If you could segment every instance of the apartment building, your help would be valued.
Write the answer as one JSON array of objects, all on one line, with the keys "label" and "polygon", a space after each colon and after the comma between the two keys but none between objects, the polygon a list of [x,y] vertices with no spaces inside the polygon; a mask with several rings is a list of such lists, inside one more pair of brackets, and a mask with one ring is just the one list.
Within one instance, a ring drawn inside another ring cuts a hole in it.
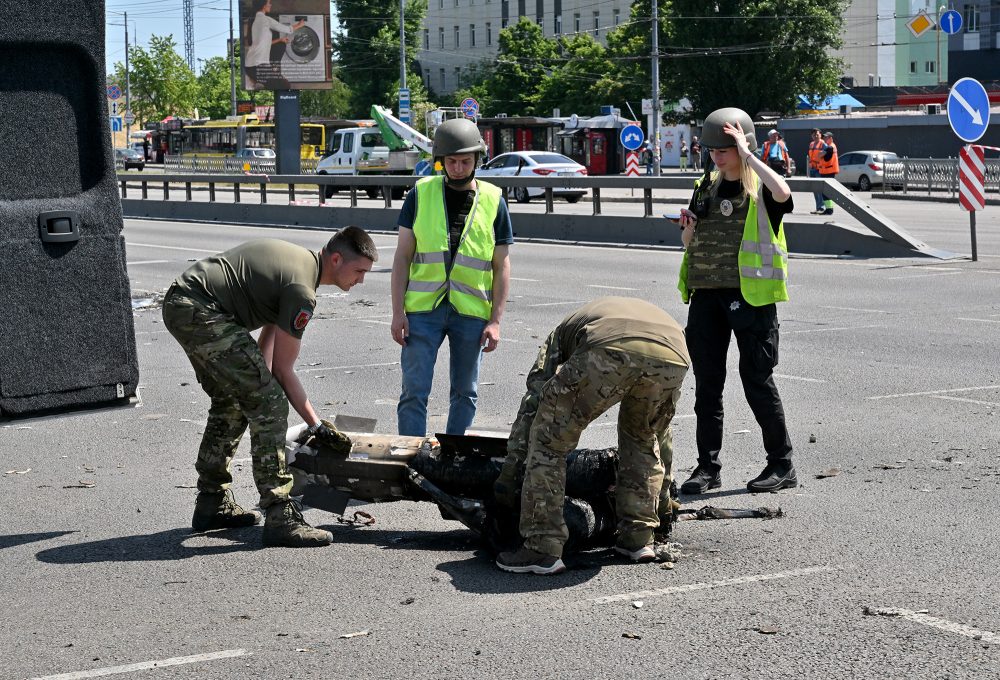
[{"label": "apartment building", "polygon": [[419,59],[424,85],[438,93],[448,93],[461,86],[463,75],[471,66],[496,55],[498,32],[523,16],[537,23],[546,37],[584,33],[589,33],[603,43],[608,31],[629,19],[631,3],[627,0],[428,0],[428,10],[422,33]]}]

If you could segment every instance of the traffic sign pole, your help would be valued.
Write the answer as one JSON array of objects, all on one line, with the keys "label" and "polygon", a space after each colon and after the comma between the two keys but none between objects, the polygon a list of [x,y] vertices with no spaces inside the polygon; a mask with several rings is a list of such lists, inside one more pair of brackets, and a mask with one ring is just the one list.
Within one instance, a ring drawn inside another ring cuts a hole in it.
[{"label": "traffic sign pole", "polygon": [[985,209],[985,168],[984,147],[976,145],[968,145],[959,152],[959,200],[961,207],[969,212],[970,218],[970,231],[972,260],[977,262],[976,211]]}]

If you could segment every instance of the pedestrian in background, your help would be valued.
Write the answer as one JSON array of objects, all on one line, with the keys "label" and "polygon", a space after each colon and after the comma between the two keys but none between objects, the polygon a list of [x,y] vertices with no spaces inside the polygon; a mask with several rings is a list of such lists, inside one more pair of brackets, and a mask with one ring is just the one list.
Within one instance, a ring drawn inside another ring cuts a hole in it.
[{"label": "pedestrian in background", "polygon": [[[200,384],[212,400],[197,460],[198,492],[192,523],[194,531],[251,526],[261,519],[257,513],[244,510],[232,497],[230,465],[244,432],[249,424],[254,478],[266,516],[262,539],[265,546],[310,547],[332,543],[332,534],[309,526],[289,496],[293,481],[284,460],[289,401],[318,441],[346,455],[351,441],[317,416],[294,369],[304,332],[314,313],[318,285],[335,285],[345,291],[362,282],[379,254],[368,233],[357,227],[347,227],[333,236],[321,251],[315,252],[287,242],[271,239],[252,241],[193,264],[169,287],[163,302],[163,323],[188,356]],[[249,332],[261,328],[256,342]]]},{"label": "pedestrian in background", "polygon": [[705,119],[703,138],[717,170],[699,179],[689,207],[681,211],[682,241],[686,249],[681,267],[678,287],[689,308],[686,336],[695,377],[697,466],[680,490],[686,494],[699,494],[721,486],[721,451],[723,431],[723,395],[730,338],[735,335],[739,353],[739,372],[747,400],[762,431],[767,462],[763,471],[746,485],[751,492],[772,491],[798,485],[783,407],[772,374],[778,362],[778,322],[775,303],[787,300],[787,249],[782,220],[793,208],[791,192],[784,179],[753,153],[757,146],[751,117],[738,108],[725,108],[713,112]]},{"label": "pedestrian in background", "polygon": [[768,140],[763,143],[761,150],[761,157],[773,171],[782,176],[789,176],[790,156],[786,144],[780,137],[780,135],[776,129],[771,129],[768,134]]},{"label": "pedestrian in background", "polygon": [[690,147],[692,169],[696,172],[700,172],[702,169],[702,156],[703,150],[702,145],[697,136],[692,136],[692,141]]},{"label": "pedestrian in background", "polygon": [[606,297],[592,301],[565,317],[549,335],[527,377],[527,388],[508,441],[508,454],[494,488],[498,504],[520,513],[520,531],[525,543],[518,551],[501,553],[495,562],[501,569],[516,573],[556,574],[566,569],[560,557],[569,534],[563,517],[566,483],[566,456],[575,449],[585,427],[614,405],[620,403],[618,420],[619,456],[615,496],[617,527],[616,551],[637,563],[653,560],[653,532],[661,525],[660,513],[672,513],[670,493],[672,464],[669,427],[690,361],[682,330],[673,318],[651,303],[634,298]]},{"label": "pedestrian in background", "polygon": [[[821,132],[819,128],[812,128],[808,151],[808,176],[812,178],[819,178],[820,159],[824,152],[826,146],[823,141]],[[824,197],[822,192],[814,192],[815,208],[811,213],[816,215],[823,214],[824,210]]]},{"label": "pedestrian in background", "polygon": [[[818,160],[818,169],[820,178],[834,180],[839,172],[839,155],[837,147],[834,141],[834,136],[832,132],[828,131],[823,134],[824,149]],[[823,193],[823,215],[832,215],[834,211],[833,208],[833,200]]]},{"label": "pedestrian in background", "polygon": [[679,151],[679,170],[686,172],[687,170],[689,149],[686,142],[683,137],[681,137]]},{"label": "pedestrian in background", "polygon": [[492,352],[498,347],[501,321],[509,289],[510,269],[508,251],[514,238],[509,213],[499,188],[474,177],[479,158],[487,148],[475,123],[465,118],[448,120],[436,129],[431,155],[443,165],[444,174],[420,179],[405,199],[398,219],[399,233],[391,277],[392,312],[391,331],[393,339],[401,346],[402,390],[397,409],[398,434],[423,437],[427,432],[427,407],[438,351],[447,336],[450,354],[450,400],[446,434],[463,434],[472,425],[477,409],[479,372],[483,352]]}]

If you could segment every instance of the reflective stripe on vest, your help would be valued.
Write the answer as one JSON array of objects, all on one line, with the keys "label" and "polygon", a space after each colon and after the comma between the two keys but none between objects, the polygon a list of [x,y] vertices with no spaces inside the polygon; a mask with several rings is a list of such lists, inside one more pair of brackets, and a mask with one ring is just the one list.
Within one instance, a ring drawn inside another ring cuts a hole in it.
[{"label": "reflective stripe on vest", "polygon": [[[786,241],[782,222],[776,235],[770,224],[763,201],[763,184],[758,182],[757,196],[750,198],[738,260],[741,293],[746,301],[754,307],[789,300],[786,286],[788,261]],[[687,285],[688,252],[684,253],[681,266],[678,286],[685,304],[690,300],[690,292]],[[718,173],[713,173],[709,181],[713,181]],[[696,184],[696,191],[700,180]]]},{"label": "reflective stripe on vest", "polygon": [[447,207],[445,203],[443,177],[438,176],[420,179],[416,184],[417,212],[414,221],[413,229],[416,240],[416,251],[410,265],[409,280],[404,298],[405,312],[421,312],[434,310],[447,296],[450,303],[460,314],[489,320],[492,313],[492,261],[495,242],[494,225],[501,199],[501,191],[495,186],[477,179],[477,189],[454,260],[452,261],[449,241]]}]

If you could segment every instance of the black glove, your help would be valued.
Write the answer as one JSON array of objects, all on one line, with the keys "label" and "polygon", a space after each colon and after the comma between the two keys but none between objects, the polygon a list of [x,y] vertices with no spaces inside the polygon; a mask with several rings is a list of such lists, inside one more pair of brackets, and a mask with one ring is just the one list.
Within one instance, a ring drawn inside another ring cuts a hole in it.
[{"label": "black glove", "polygon": [[311,444],[322,446],[336,454],[343,455],[349,454],[352,448],[352,442],[350,438],[338,430],[332,423],[327,420],[321,420],[318,424],[308,429],[311,435]]}]

